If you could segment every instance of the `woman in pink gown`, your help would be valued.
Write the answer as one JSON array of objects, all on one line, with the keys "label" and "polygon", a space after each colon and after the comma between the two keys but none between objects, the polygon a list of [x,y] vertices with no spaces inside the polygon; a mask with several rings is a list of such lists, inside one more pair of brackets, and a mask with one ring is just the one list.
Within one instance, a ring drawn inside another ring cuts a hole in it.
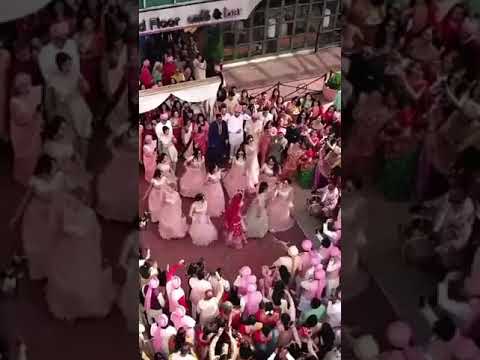
[{"label": "woman in pink gown", "polygon": [[63,209],[62,193],[65,188],[65,181],[63,173],[57,170],[52,159],[45,155],[39,159],[34,176],[30,179],[30,187],[19,206],[15,215],[11,223],[14,225],[21,220],[21,233],[23,248],[24,252],[29,264],[29,275],[32,280],[42,279],[46,277],[48,272],[50,257],[50,251],[58,239],[60,232]]},{"label": "woman in pink gown", "polygon": [[42,99],[42,91],[41,86],[32,86],[30,76],[24,73],[20,73],[15,77],[14,84],[14,93],[10,101],[10,132],[14,155],[14,179],[23,185],[27,185],[32,175],[41,152],[41,132],[43,120],[40,107]]},{"label": "woman in pink gown", "polygon": [[203,194],[198,194],[195,196],[195,200],[191,206],[190,210],[189,215],[191,219],[191,224],[189,230],[189,235],[191,236],[193,244],[199,246],[207,246],[218,239],[218,232],[208,215],[208,204]]},{"label": "woman in pink gown", "polygon": [[237,249],[241,249],[245,245],[247,244],[246,234],[246,227],[242,215],[242,209],[244,204],[243,199],[244,197],[243,192],[239,192],[233,196],[227,209],[225,214],[225,218],[224,223],[226,234],[226,242],[227,246],[231,246]]},{"label": "woman in pink gown", "polygon": [[224,213],[225,209],[225,200],[224,191],[221,183],[222,173],[220,169],[214,164],[210,164],[208,171],[206,184],[205,189],[206,200],[208,201],[208,212],[209,216],[214,217],[220,217]]},{"label": "woman in pink gown", "polygon": [[113,140],[108,142],[111,144],[112,160],[98,176],[96,192],[97,198],[96,211],[106,219],[115,221],[126,222],[131,222],[138,217],[138,177],[132,176],[131,169],[138,167],[138,127],[134,125]]},{"label": "woman in pink gown", "polygon": [[291,180],[286,180],[279,184],[276,189],[273,198],[267,208],[269,219],[270,232],[281,232],[289,230],[294,225],[295,221],[291,215],[292,210],[294,206],[293,203],[293,189],[290,184],[291,184]]},{"label": "woman in pink gown", "polygon": [[164,188],[161,208],[162,216],[158,218],[158,230],[161,238],[166,240],[184,238],[188,229],[187,221],[182,212],[182,201],[179,193],[170,187],[166,186]]},{"label": "woman in pink gown", "polygon": [[280,172],[280,168],[274,156],[268,158],[267,162],[262,165],[261,169],[260,182],[266,182],[268,186],[268,196],[269,200],[273,195],[278,179]]},{"label": "woman in pink gown", "polygon": [[194,155],[186,160],[186,168],[185,172],[181,178],[179,182],[180,194],[184,197],[190,198],[194,198],[197,194],[203,192],[206,177],[205,164],[204,158],[199,150],[195,150]]},{"label": "woman in pink gown", "polygon": [[115,295],[115,290],[112,278],[112,267],[104,267],[101,243],[102,233],[96,214],[87,204],[83,191],[77,191],[65,196],[62,230],[60,240],[50,249],[50,266],[47,274],[48,278],[46,289],[46,298],[49,309],[55,318],[70,320],[95,317],[102,318],[108,315],[112,306]]},{"label": "woman in pink gown", "polygon": [[254,137],[252,135],[248,135],[246,141],[245,149],[246,155],[246,165],[247,187],[248,191],[252,193],[256,193],[256,188],[259,182],[260,168],[258,158],[258,144],[254,141]]},{"label": "woman in pink gown", "polygon": [[145,180],[150,183],[152,179],[156,168],[157,162],[156,163],[157,157],[157,144],[155,140],[153,140],[151,136],[147,135],[145,138],[145,143],[143,146],[143,154],[144,176]]},{"label": "woman in pink gown", "polygon": [[148,209],[150,213],[150,218],[153,223],[157,223],[163,215],[163,205],[164,207],[163,195],[166,188],[169,184],[167,177],[163,175],[161,171],[157,169],[154,174],[153,178],[151,181],[150,186],[147,190],[144,196],[144,199],[148,199]]},{"label": "woman in pink gown", "polygon": [[236,157],[233,159],[231,168],[230,169],[224,178],[223,182],[226,192],[231,199],[238,191],[243,191],[247,189],[247,179],[246,168],[247,164],[245,151],[242,146],[237,152]]},{"label": "woman in pink gown", "polygon": [[165,176],[168,180],[169,184],[175,189],[177,189],[177,178],[174,171],[173,166],[167,154],[163,153],[162,153],[158,156],[157,160],[157,164],[156,168],[161,171],[163,176]]}]

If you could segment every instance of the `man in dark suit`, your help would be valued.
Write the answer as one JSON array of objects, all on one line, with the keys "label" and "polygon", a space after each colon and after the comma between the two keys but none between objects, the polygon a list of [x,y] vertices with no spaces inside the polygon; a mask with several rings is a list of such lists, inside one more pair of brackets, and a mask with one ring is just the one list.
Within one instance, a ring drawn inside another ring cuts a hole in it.
[{"label": "man in dark suit", "polygon": [[207,161],[210,164],[214,164],[220,167],[224,166],[228,157],[229,151],[228,129],[227,124],[222,118],[221,114],[216,114],[216,121],[211,124],[209,128],[208,140]]}]

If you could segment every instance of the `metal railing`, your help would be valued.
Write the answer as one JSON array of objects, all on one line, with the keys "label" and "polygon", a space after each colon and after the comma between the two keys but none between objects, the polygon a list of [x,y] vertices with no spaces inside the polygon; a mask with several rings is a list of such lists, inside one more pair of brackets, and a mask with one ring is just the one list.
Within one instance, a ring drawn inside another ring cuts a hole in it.
[{"label": "metal railing", "polygon": [[336,71],[330,70],[322,75],[313,79],[313,81],[310,77],[308,82],[297,85],[292,85],[288,83],[279,82],[267,88],[261,87],[250,89],[245,89],[251,91],[251,90],[255,91],[249,95],[255,97],[264,92],[268,93],[276,89],[280,91],[280,87],[284,87],[289,88],[293,90],[286,94],[281,96],[286,100],[292,98],[299,92],[306,93],[319,93],[321,90],[313,89],[309,88],[309,86],[323,79],[323,83],[326,83],[330,76]]}]

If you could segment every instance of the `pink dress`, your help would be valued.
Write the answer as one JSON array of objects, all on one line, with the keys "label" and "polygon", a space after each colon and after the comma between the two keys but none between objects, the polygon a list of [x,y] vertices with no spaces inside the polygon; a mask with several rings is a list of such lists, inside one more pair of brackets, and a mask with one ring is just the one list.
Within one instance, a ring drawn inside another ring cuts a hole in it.
[{"label": "pink dress", "polygon": [[204,187],[206,176],[205,166],[203,157],[200,159],[188,159],[189,164],[186,166],[186,170],[179,182],[180,194],[184,197],[190,198],[194,198],[198,194],[204,192]]},{"label": "pink dress", "polygon": [[143,147],[143,152],[144,176],[145,180],[150,183],[152,179],[156,169],[157,154],[156,149],[156,141],[152,140],[151,144],[145,144]]},{"label": "pink dress", "polygon": [[293,190],[290,186],[286,188],[281,188],[276,190],[274,197],[271,201],[267,209],[268,214],[269,218],[269,226],[271,232],[281,232],[289,230],[294,225],[295,221],[291,215],[291,210],[293,206],[292,200]]},{"label": "pink dress", "polygon": [[253,192],[259,182],[260,172],[260,168],[258,158],[258,148],[256,143],[245,146],[247,161],[246,167],[247,182],[247,186],[249,190]]},{"label": "pink dress", "polygon": [[71,320],[81,318],[104,317],[110,312],[115,295],[115,290],[112,278],[112,272],[110,267],[104,267],[101,246],[101,239],[102,235],[101,228],[94,211],[72,196],[66,194],[64,207],[62,237],[56,245],[50,249],[51,257],[46,290],[46,298],[50,312],[57,318]]},{"label": "pink dress", "polygon": [[47,180],[42,178],[33,177],[30,181],[33,194],[31,199],[26,208],[22,220],[22,240],[24,252],[29,264],[29,272],[30,278],[34,280],[46,277],[48,269],[51,249],[56,241],[59,228],[63,211],[62,190],[64,189],[65,179],[63,173],[59,172],[51,178]]},{"label": "pink dress", "polygon": [[247,183],[246,168],[247,164],[245,160],[241,159],[234,159],[231,168],[228,172],[223,181],[224,186],[227,193],[231,199],[239,190],[247,190]]},{"label": "pink dress", "polygon": [[112,159],[106,167],[99,175],[97,183],[97,204],[96,209],[98,213],[106,219],[115,221],[126,222],[132,222],[138,215],[138,178],[132,175],[131,170],[138,166],[138,140],[136,136],[128,140],[128,143],[124,143],[112,149]]},{"label": "pink dress", "polygon": [[41,103],[41,94],[42,90],[40,86],[30,88],[30,93],[25,96],[19,97],[12,97],[10,101],[10,132],[14,155],[14,179],[23,185],[27,185],[30,178],[32,176],[41,151],[41,131],[43,119],[40,112],[37,112],[37,108]]},{"label": "pink dress", "polygon": [[191,207],[190,214],[192,221],[189,231],[189,235],[191,236],[193,244],[199,246],[207,246],[218,239],[218,232],[208,215],[208,205],[206,201],[199,202],[194,202]]},{"label": "pink dress", "polygon": [[166,188],[163,192],[162,216],[159,217],[158,230],[161,238],[166,240],[184,238],[188,229],[187,221],[185,217],[182,213],[182,202],[178,192],[170,188]]},{"label": "pink dress", "polygon": [[151,180],[151,188],[150,192],[148,196],[148,208],[150,212],[151,221],[155,223],[159,221],[163,215],[163,209],[164,205],[163,195],[168,184],[168,180],[164,175],[159,179],[155,178]]},{"label": "pink dress", "polygon": [[208,202],[208,215],[212,217],[219,217],[224,213],[225,209],[225,200],[224,191],[221,182],[221,171],[218,171],[213,174],[207,174],[207,183],[205,189],[206,199]]}]

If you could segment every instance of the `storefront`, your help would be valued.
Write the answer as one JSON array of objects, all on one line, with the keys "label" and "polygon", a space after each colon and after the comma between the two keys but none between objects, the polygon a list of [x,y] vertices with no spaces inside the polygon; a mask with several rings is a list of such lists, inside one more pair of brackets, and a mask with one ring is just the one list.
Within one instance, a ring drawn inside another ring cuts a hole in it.
[{"label": "storefront", "polygon": [[340,0],[231,0],[209,1],[157,0],[140,0],[139,24],[140,28],[141,44],[144,37],[154,38],[158,34],[162,36],[169,32],[197,29],[199,35],[209,39],[204,41],[206,54],[221,48],[224,62],[284,53],[306,49],[317,49],[340,44]]}]

